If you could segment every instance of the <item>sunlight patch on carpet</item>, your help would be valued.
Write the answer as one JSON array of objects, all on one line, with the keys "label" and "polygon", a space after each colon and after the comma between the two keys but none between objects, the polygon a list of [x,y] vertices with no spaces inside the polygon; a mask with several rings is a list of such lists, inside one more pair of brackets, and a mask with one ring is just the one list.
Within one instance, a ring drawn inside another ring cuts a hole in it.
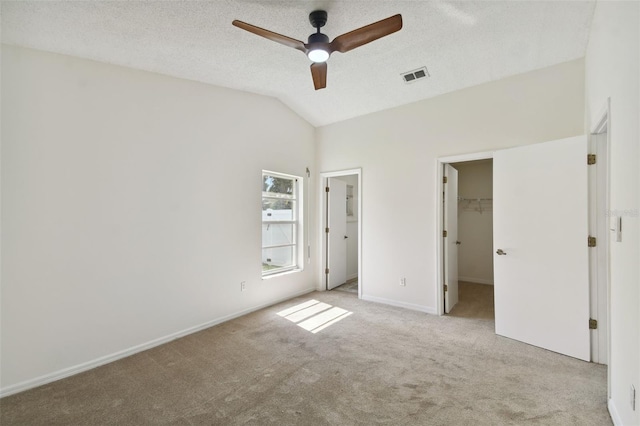
[{"label": "sunlight patch on carpet", "polygon": [[354,313],[313,299],[286,309],[278,313],[279,316],[283,317],[296,324],[300,327],[314,334],[334,324]]}]

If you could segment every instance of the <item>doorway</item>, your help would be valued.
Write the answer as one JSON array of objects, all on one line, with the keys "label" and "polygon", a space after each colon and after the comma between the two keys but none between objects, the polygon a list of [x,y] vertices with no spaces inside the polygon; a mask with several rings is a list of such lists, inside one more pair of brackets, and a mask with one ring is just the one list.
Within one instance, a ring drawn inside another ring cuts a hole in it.
[{"label": "doorway", "polygon": [[[457,194],[451,194],[457,204],[457,211],[455,229],[457,233],[454,243],[457,256],[458,302],[449,310],[445,305],[445,312],[452,316],[482,319],[494,319],[493,264],[493,159],[449,163],[457,172]],[[445,186],[445,191],[454,189],[448,182]]]},{"label": "doorway", "polygon": [[[606,112],[599,128],[592,129],[591,150],[587,145],[587,136],[581,136],[505,149],[493,152],[438,159],[438,187],[442,188],[446,168],[449,164],[493,158],[493,241],[495,316],[497,334],[580,359],[603,363],[608,350],[608,306],[607,223],[608,201],[606,197],[607,179],[607,150],[608,128]],[[438,238],[437,253],[438,281],[446,285],[446,258],[451,246],[442,238]],[[444,232],[446,220],[444,210],[439,210],[437,224],[439,232]],[[439,203],[446,203],[446,192],[442,189],[436,192]],[[445,285],[436,287],[439,300],[445,299]],[[591,157],[596,151],[599,167],[594,167]],[[447,313],[444,304],[439,308],[439,314]],[[595,234],[598,241],[597,247],[592,246]],[[588,330],[597,322],[597,331]],[[600,321],[607,323],[601,330]],[[556,248],[562,248],[560,257]],[[594,356],[598,350],[602,356]],[[593,264],[598,266],[597,274]]]},{"label": "doorway", "polygon": [[[451,245],[447,244],[447,253],[452,253],[458,258],[454,265],[458,270],[451,274],[447,269],[445,280],[448,283],[457,276],[457,303],[453,306],[447,306],[447,298],[445,293],[445,312],[451,316],[493,320],[495,315],[494,305],[493,248],[493,159],[484,159],[480,160],[448,163],[457,172],[455,182],[451,178],[444,184],[445,200],[452,198],[451,202],[456,204],[456,212],[453,216],[444,211],[445,227],[448,233],[453,230]],[[448,190],[454,193],[447,196]],[[456,224],[447,223],[456,220]]]},{"label": "doorway", "polygon": [[363,293],[362,258],[361,248],[362,222],[362,187],[361,183],[362,179],[361,168],[341,171],[321,173],[321,198],[322,265],[321,276],[322,290],[331,290],[342,291],[357,294],[360,299]]}]

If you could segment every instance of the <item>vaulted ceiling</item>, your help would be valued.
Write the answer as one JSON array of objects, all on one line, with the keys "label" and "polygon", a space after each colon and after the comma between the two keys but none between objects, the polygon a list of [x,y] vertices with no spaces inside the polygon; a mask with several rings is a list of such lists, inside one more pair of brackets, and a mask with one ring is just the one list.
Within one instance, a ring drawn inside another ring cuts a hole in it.
[{"label": "vaulted ceiling", "polygon": [[[276,97],[312,124],[318,126],[417,101],[475,85],[582,57],[585,53],[595,1],[435,1],[267,0],[199,1],[3,1],[1,6],[2,42],[114,64]],[[309,68],[311,62],[300,52],[249,33],[231,25],[234,18],[305,42],[314,30],[308,20],[309,13],[317,8],[328,11],[328,22],[321,30],[331,38],[398,13],[403,16],[403,30],[346,53],[333,53],[328,62],[327,89],[314,90]],[[404,82],[401,74],[425,66],[431,76],[409,84]]]}]

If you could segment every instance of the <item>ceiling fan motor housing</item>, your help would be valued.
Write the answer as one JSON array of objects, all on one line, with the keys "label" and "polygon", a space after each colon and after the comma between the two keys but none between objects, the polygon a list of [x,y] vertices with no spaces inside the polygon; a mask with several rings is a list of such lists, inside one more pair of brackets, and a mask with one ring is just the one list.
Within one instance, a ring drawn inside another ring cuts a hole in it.
[{"label": "ceiling fan motor housing", "polygon": [[318,32],[318,33],[311,34],[308,39],[308,44],[321,43],[329,43],[329,39],[327,35]]}]

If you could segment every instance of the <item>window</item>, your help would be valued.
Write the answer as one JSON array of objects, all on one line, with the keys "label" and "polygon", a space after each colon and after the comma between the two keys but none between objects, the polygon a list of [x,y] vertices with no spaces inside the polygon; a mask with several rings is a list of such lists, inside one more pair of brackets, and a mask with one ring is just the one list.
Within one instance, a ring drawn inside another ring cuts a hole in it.
[{"label": "window", "polygon": [[300,255],[298,248],[302,246],[298,241],[301,215],[299,209],[301,205],[299,201],[300,192],[299,177],[264,171],[262,175],[262,275],[265,276],[292,270],[298,269]]},{"label": "window", "polygon": [[354,216],[353,206],[354,202],[354,186],[352,185],[347,185],[346,188],[346,212],[347,216]]}]

